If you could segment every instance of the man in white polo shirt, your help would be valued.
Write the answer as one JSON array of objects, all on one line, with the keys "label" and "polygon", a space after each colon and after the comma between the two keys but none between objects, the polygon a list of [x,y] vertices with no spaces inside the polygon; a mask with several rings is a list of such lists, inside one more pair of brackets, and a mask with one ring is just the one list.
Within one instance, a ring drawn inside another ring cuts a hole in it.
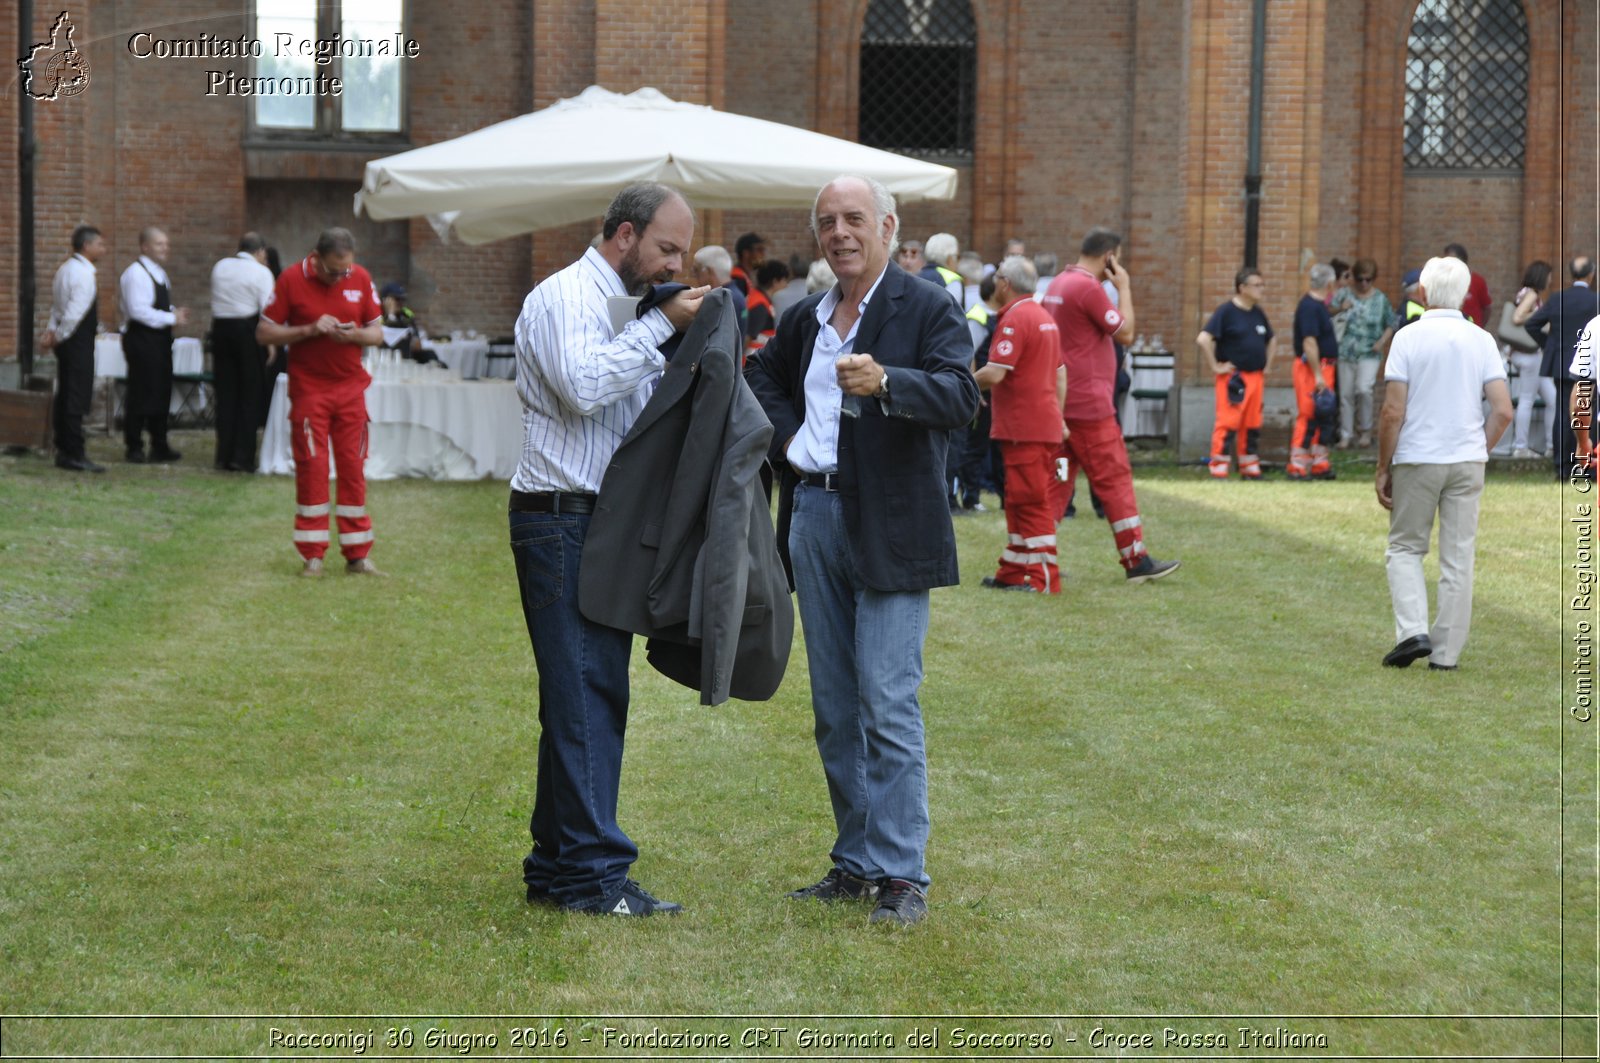
[{"label": "man in white polo shirt", "polygon": [[[1476,528],[1488,451],[1495,446],[1514,416],[1504,368],[1494,337],[1464,317],[1460,309],[1472,278],[1465,264],[1456,258],[1433,258],[1422,268],[1420,297],[1429,308],[1414,324],[1395,335],[1385,369],[1385,397],[1380,419],[1376,488],[1378,502],[1392,515],[1385,563],[1395,619],[1396,645],[1382,660],[1386,666],[1403,667],[1431,654],[1430,670],[1455,670],[1470,627]],[[1439,519],[1439,578],[1437,617],[1430,629],[1423,565],[1436,512]],[[1485,397],[1491,406],[1487,421],[1482,410]]]},{"label": "man in white polo shirt", "polygon": [[1574,346],[1568,373],[1574,382],[1570,399],[1568,412],[1571,426],[1576,436],[1574,465],[1592,469],[1596,458],[1591,426],[1595,400],[1595,383],[1600,377],[1600,316],[1595,316],[1582,329]]}]

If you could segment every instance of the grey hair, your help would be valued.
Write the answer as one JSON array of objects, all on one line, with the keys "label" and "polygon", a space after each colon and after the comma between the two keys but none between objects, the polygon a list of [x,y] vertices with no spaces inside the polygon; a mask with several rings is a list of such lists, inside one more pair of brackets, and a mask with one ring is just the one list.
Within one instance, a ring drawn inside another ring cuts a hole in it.
[{"label": "grey hair", "polygon": [[1059,260],[1057,254],[1050,252],[1038,252],[1033,257],[1033,262],[1038,276],[1053,275],[1059,271]]},{"label": "grey hair", "polygon": [[622,223],[631,223],[636,233],[643,233],[652,222],[660,206],[673,196],[687,203],[681,192],[667,184],[651,181],[639,181],[626,186],[614,197],[605,214],[601,235],[603,240],[612,240]]},{"label": "grey hair", "polygon": [[335,251],[355,253],[356,249],[356,240],[349,230],[342,227],[331,227],[322,231],[315,246],[315,251],[320,255],[326,255]]},{"label": "grey hair", "polygon": [[732,265],[732,257],[725,247],[717,245],[707,245],[696,251],[693,257],[695,264],[699,267],[711,270],[722,284],[731,279]]},{"label": "grey hair", "polygon": [[978,255],[970,251],[962,254],[957,262],[956,269],[966,283],[978,284],[983,278],[984,263]]},{"label": "grey hair", "polygon": [[1319,290],[1325,287],[1336,279],[1336,273],[1330,265],[1318,262],[1312,266],[1309,273],[1309,283],[1312,290]]},{"label": "grey hair", "polygon": [[892,193],[880,182],[870,177],[860,175],[842,174],[823,186],[814,199],[810,225],[814,239],[820,240],[818,228],[817,205],[824,190],[830,185],[844,179],[859,180],[868,186],[872,196],[876,226],[881,226],[885,218],[892,217],[894,222],[889,238],[888,253],[892,256],[898,246],[900,222],[897,212],[896,201]]},{"label": "grey hair", "polygon": [[825,258],[820,258],[812,262],[807,273],[806,282],[807,293],[811,294],[831,287],[836,283],[837,279],[830,266]]},{"label": "grey hair", "polygon": [[1467,262],[1452,256],[1430,258],[1421,271],[1420,282],[1425,290],[1428,306],[1432,308],[1459,310],[1471,283],[1471,274]]},{"label": "grey hair", "polygon": [[924,255],[930,263],[942,266],[947,266],[949,258],[959,254],[959,243],[953,234],[941,232],[929,237],[924,246]]},{"label": "grey hair", "polygon": [[1033,262],[1023,255],[1012,255],[1006,257],[995,270],[997,276],[1006,280],[1014,292],[1021,294],[1032,294],[1037,286],[1038,274]]}]

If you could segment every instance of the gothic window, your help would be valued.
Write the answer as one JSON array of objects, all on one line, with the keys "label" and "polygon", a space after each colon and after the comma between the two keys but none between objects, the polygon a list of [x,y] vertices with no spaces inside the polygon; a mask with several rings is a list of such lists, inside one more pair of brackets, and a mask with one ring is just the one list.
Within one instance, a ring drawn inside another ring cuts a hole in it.
[{"label": "gothic window", "polygon": [[1407,48],[1404,153],[1407,168],[1434,170],[1519,170],[1523,167],[1528,94],[1528,27],[1521,0],[1420,0],[1413,19]]},{"label": "gothic window", "polygon": [[863,144],[911,155],[971,159],[974,143],[976,79],[976,29],[969,0],[871,0],[864,21],[860,50],[859,109],[859,140]]}]

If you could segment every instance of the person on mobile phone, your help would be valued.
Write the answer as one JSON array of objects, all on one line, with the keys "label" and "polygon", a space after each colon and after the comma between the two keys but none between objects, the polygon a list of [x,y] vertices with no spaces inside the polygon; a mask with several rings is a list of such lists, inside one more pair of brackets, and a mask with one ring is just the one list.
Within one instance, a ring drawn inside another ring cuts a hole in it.
[{"label": "person on mobile phone", "polygon": [[361,364],[362,347],[382,345],[382,308],[369,273],[355,262],[356,241],[348,230],[336,227],[323,230],[313,251],[278,277],[255,332],[258,344],[287,346],[291,432],[295,466],[297,505],[293,543],[304,560],[302,576],[320,577],[329,543],[329,442],[336,463],[338,541],[349,574],[381,575],[368,557],[373,544],[372,523],[365,506],[364,463],[367,439],[365,392],[372,380]]},{"label": "person on mobile phone", "polygon": [[[1163,577],[1176,570],[1180,562],[1156,560],[1146,549],[1127,450],[1113,405],[1117,366],[1113,338],[1127,342],[1134,336],[1135,320],[1130,276],[1120,262],[1121,236],[1111,230],[1096,227],[1083,238],[1077,263],[1054,276],[1041,302],[1058,326],[1062,363],[1066,368],[1067,388],[1063,412],[1068,433],[1061,453],[1068,459],[1068,481],[1052,486],[1052,514],[1059,520],[1064,514],[1079,471],[1083,472],[1094,495],[1100,498],[1127,581],[1132,585]],[[1102,280],[1111,280],[1118,291],[1118,305],[1114,306],[1102,287]]]}]

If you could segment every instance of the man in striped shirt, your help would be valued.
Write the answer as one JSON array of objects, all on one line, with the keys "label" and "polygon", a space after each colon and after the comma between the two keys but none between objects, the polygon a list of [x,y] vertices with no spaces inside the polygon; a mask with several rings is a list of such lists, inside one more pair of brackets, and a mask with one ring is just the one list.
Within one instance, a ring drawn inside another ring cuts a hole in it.
[{"label": "man in striped shirt", "polygon": [[648,400],[666,365],[658,345],[691,323],[708,288],[686,289],[617,330],[612,327],[610,300],[642,293],[678,274],[693,236],[693,212],[680,193],[662,184],[641,181],[620,191],[606,212],[600,243],[529,293],[516,324],[517,386],[524,408],[524,450],[511,484],[510,535],[523,607],[539,675],[539,736],[535,802],[530,825],[534,845],[523,863],[528,900],[586,913],[637,916],[678,913],[682,906],[654,897],[627,875],[638,850],[615,821],[629,694],[630,633],[589,622],[578,610],[579,562],[597,494],[611,457]]}]

